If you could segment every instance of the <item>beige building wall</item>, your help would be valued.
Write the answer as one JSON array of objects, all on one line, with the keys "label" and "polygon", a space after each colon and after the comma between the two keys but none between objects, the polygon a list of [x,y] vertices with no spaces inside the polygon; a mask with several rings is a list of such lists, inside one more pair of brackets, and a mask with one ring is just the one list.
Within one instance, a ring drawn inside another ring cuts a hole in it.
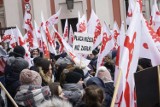
[{"label": "beige building wall", "polygon": [[3,0],[4,4],[5,12],[5,17],[6,21],[5,19],[6,27],[16,26],[16,24],[23,33],[25,31],[23,30],[22,29],[23,19],[22,4],[21,0]]},{"label": "beige building wall", "polygon": [[102,25],[105,20],[106,22],[106,23],[112,27],[113,25],[114,20],[113,13],[112,0],[95,0],[95,11],[97,15],[97,16],[100,18]]}]

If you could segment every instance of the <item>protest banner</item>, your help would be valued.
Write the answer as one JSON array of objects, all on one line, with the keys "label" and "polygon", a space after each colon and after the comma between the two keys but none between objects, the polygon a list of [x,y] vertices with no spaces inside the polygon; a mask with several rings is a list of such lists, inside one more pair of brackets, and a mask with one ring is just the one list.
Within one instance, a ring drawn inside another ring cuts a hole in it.
[{"label": "protest banner", "polygon": [[86,54],[91,54],[92,53],[93,41],[93,36],[92,36],[89,34],[85,33],[81,33],[75,32],[74,37],[73,46],[73,50],[75,53]]}]

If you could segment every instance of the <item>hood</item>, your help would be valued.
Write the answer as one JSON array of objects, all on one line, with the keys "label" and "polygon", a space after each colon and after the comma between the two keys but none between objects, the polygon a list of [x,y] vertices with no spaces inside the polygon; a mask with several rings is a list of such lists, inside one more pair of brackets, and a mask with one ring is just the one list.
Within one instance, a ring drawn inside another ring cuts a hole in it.
[{"label": "hood", "polygon": [[51,94],[50,90],[48,86],[43,87],[34,85],[28,85],[30,86],[26,85],[22,85],[19,90],[15,96],[15,98],[14,98],[17,104],[23,106],[34,106],[32,107],[40,105],[42,102],[48,99],[49,99],[49,98]]}]

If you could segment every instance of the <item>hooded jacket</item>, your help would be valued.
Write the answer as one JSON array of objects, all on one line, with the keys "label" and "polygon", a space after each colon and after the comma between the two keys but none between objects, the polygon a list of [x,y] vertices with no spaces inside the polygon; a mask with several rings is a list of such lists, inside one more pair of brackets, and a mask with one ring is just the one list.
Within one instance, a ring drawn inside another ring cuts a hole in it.
[{"label": "hooded jacket", "polygon": [[26,107],[37,107],[42,104],[42,102],[49,99],[51,94],[50,90],[48,86],[43,87],[34,85],[22,85],[19,90],[15,96],[15,98],[14,98],[16,102],[19,106]]}]

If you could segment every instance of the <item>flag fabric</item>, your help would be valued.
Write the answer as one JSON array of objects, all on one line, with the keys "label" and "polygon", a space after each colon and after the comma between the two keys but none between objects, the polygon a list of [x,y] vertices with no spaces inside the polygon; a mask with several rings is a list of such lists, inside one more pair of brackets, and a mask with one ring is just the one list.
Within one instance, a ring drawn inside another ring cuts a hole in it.
[{"label": "flag fabric", "polygon": [[59,51],[57,52],[62,53],[64,50],[64,45],[62,41],[61,36],[56,30],[55,32],[54,36],[55,34],[55,39],[59,44],[60,48],[59,46]]},{"label": "flag fabric", "polygon": [[58,23],[59,17],[60,17],[61,9],[62,8],[60,8],[57,13],[51,16],[46,22],[46,26],[48,27]]},{"label": "flag fabric", "polygon": [[12,30],[10,28],[9,30],[5,30],[2,40],[4,42],[8,42],[12,39],[11,34],[12,34]]},{"label": "flag fabric", "polygon": [[64,40],[68,41],[68,32],[69,34],[68,29],[69,31],[68,23],[68,19],[66,19],[65,26],[64,27],[64,31],[63,36]]},{"label": "flag fabric", "polygon": [[[111,33],[109,29],[106,24],[107,23],[104,23],[103,30],[103,37],[101,46],[100,51],[98,55],[97,64],[97,68],[98,68],[102,65],[103,59],[114,47],[114,41]],[[96,74],[97,76],[97,71]]]},{"label": "flag fabric", "polygon": [[69,38],[68,42],[72,47],[73,43],[74,37],[72,26],[70,24],[69,34]]},{"label": "flag fabric", "polygon": [[115,21],[113,26],[112,35],[114,39],[115,43],[115,49],[119,48],[118,47],[118,42],[119,32],[119,28],[117,22]]},{"label": "flag fabric", "polygon": [[18,45],[24,47],[25,51],[25,58],[24,56],[25,60],[27,60],[29,64],[29,68],[30,67],[32,66],[31,61],[29,49],[25,41],[24,40],[24,39],[18,27],[16,27],[17,32],[17,36],[16,34],[15,37],[17,40]]},{"label": "flag fabric", "polygon": [[87,24],[86,15],[84,15],[81,17],[80,18],[80,13],[78,13],[78,19],[77,28],[77,32],[83,33],[87,33]]},{"label": "flag fabric", "polygon": [[[15,39],[15,35],[14,34],[13,29],[11,29],[11,39],[9,43],[9,47],[12,48],[14,48],[17,44],[15,43],[17,43]],[[15,29],[14,28],[14,30],[15,30]]]},{"label": "flag fabric", "polygon": [[31,21],[32,17],[31,13],[30,12],[30,11],[25,10],[24,19],[23,28],[27,30],[28,31],[33,31],[33,26]]},{"label": "flag fabric", "polygon": [[94,36],[93,45],[93,51],[102,41],[102,37],[101,33],[102,27],[99,19],[93,10],[92,10],[90,18],[87,25],[88,33],[93,35]]},{"label": "flag fabric", "polygon": [[152,28],[147,21],[143,18],[142,19],[142,35],[141,44],[140,49],[141,47],[140,52],[140,57],[142,58],[146,58],[151,59],[152,65],[155,66],[159,65],[160,63],[160,53],[157,47],[156,48],[156,43],[153,41],[155,41],[154,37],[158,37],[158,35],[154,32]]},{"label": "flag fabric", "polygon": [[135,105],[135,100],[134,95],[135,91],[134,90],[135,86],[134,81],[134,74],[136,71],[138,63],[139,55],[139,53],[140,49],[139,49],[141,37],[141,20],[139,20],[141,16],[140,9],[140,7],[137,1],[136,5],[130,25],[126,34],[124,45],[124,48],[122,54],[122,58],[119,67],[122,71],[122,80],[123,88],[122,99],[119,105],[121,106],[119,107],[134,107]]},{"label": "flag fabric", "polygon": [[150,24],[153,28],[154,30],[158,35],[159,37],[160,35],[160,31],[159,33],[160,27],[160,12],[157,5],[157,0],[154,0],[154,3],[152,7],[151,15],[150,20]]},{"label": "flag fabric", "polygon": [[41,26],[41,31],[45,33],[42,33],[43,38],[42,36],[43,40],[43,42],[46,41],[45,44],[47,47],[48,45],[48,50],[52,53],[56,55],[57,55],[57,53],[53,44],[54,44],[51,37],[49,30],[45,23],[45,21],[43,15],[42,13],[41,16],[42,21]]},{"label": "flag fabric", "polygon": [[129,0],[129,5],[126,19],[126,24],[129,25],[131,21],[133,14],[135,6],[135,1],[133,0]]},{"label": "flag fabric", "polygon": [[37,38],[37,42],[40,50],[43,50],[42,41],[41,32],[40,34],[40,29],[37,24],[35,20],[34,22],[34,31]]}]

